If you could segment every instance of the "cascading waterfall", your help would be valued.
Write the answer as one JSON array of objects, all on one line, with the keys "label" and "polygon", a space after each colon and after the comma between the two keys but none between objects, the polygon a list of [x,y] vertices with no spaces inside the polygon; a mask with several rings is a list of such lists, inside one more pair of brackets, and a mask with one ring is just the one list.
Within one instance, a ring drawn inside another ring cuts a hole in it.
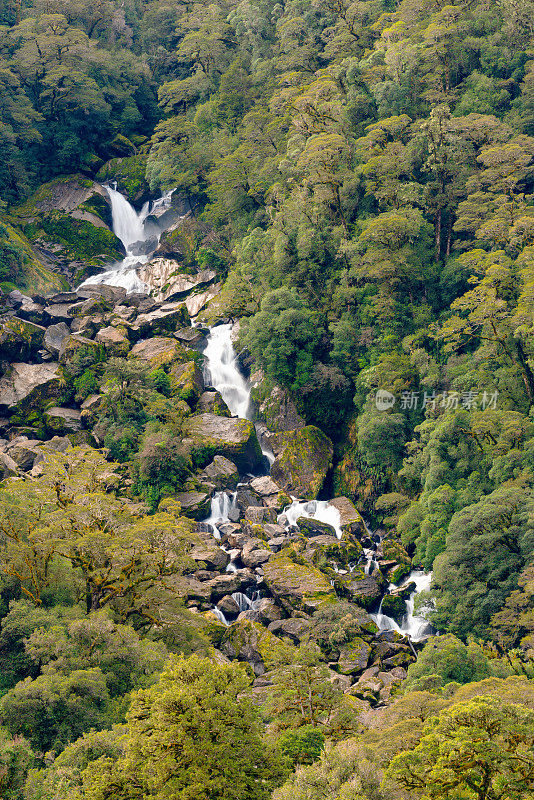
[{"label": "cascading waterfall", "polygon": [[237,358],[231,338],[232,324],[226,324],[211,328],[204,354],[207,360],[206,377],[211,384],[221,395],[230,410],[231,414],[246,419],[250,419],[250,389],[237,364]]},{"label": "cascading waterfall", "polygon": [[[221,395],[233,415],[247,419],[251,419],[250,387],[240,371],[231,336],[232,324],[222,324],[211,329],[204,353],[206,360],[206,379]],[[394,629],[416,641],[428,635],[430,626],[424,618],[413,614],[415,597],[420,592],[429,589],[432,576],[415,570],[406,578],[406,583],[414,582],[417,586],[406,602],[407,613],[400,626],[391,618],[379,612],[371,615],[381,630]],[[331,525],[341,540],[342,534],[339,510],[324,500],[305,501],[294,498],[292,502],[277,519],[287,530],[296,525],[298,518],[304,516]],[[204,521],[211,526],[216,540],[221,538],[219,528],[223,523],[231,521],[236,499],[235,493],[217,492],[212,499],[210,517]],[[232,595],[241,611],[253,609],[260,596],[251,598],[239,591]],[[366,553],[368,563],[365,572],[369,573],[375,553],[370,549]],[[229,624],[223,612],[215,607],[214,612],[223,625]],[[232,560],[227,569],[235,572],[235,565]],[[272,454],[264,452],[272,464]],[[369,537],[373,534],[367,529]]]},{"label": "cascading waterfall", "polygon": [[[418,615],[414,615],[415,597],[420,593],[430,589],[432,577],[432,573],[425,573],[421,571],[414,570],[407,577],[404,586],[414,582],[415,588],[406,601],[406,614],[399,625],[393,618],[381,613],[382,603],[377,614],[371,614],[371,616],[381,630],[394,630],[404,635],[408,636],[415,642],[427,637],[433,628],[424,617]],[[390,584],[389,590],[398,588],[394,584]]]},{"label": "cascading waterfall", "polygon": [[[171,205],[172,191],[166,193],[161,197],[151,203],[147,201],[138,214],[134,208],[120,192],[109,186],[105,186],[111,202],[113,231],[123,244],[126,251],[126,256],[122,261],[111,264],[107,270],[86,280],[82,285],[103,284],[125,288],[128,293],[145,291],[146,287],[137,274],[136,267],[147,262],[151,254],[157,247],[161,233],[161,228],[148,218],[161,215]],[[149,243],[148,252],[142,252],[142,243]]]}]

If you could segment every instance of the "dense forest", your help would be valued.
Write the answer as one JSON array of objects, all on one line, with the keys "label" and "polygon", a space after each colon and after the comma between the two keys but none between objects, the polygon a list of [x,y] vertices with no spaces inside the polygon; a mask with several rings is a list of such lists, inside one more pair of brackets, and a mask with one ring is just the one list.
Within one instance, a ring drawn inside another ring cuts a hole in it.
[{"label": "dense forest", "polygon": [[[525,800],[534,793],[534,0],[220,0],[0,0],[0,797],[11,800]],[[113,186],[159,230],[142,273],[149,292],[90,282],[107,265],[132,254],[117,228],[106,186]],[[210,336],[230,323],[239,367],[250,388],[253,413],[234,415],[203,370]],[[432,574],[431,585],[413,601],[430,626],[420,641],[405,635],[413,572]],[[338,528],[304,510],[294,526],[285,514],[295,499],[333,501]],[[224,524],[214,528],[214,505],[231,499]],[[381,629],[381,611],[400,625]]]}]

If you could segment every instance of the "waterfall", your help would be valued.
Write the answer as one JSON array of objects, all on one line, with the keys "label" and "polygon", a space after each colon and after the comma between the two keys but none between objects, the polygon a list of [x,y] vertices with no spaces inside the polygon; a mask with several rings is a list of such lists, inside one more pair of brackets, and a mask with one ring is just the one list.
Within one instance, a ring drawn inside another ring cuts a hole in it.
[{"label": "waterfall", "polygon": [[286,508],[278,518],[279,524],[283,524],[285,528],[297,526],[298,517],[307,517],[331,525],[335,530],[336,535],[338,539],[342,538],[341,522],[340,513],[336,507],[329,505],[328,501],[321,501],[317,500],[307,501],[302,501],[294,499],[292,504]]},{"label": "waterfall", "polygon": [[139,213],[119,191],[109,186],[105,186],[111,203],[113,231],[123,244],[127,255],[122,261],[111,264],[107,270],[86,280],[82,285],[97,284],[101,283],[125,288],[128,293],[145,291],[146,287],[137,274],[136,267],[148,261],[150,255],[157,247],[161,233],[160,227],[148,218],[152,216],[160,216],[171,204],[172,190],[151,203],[146,201]]},{"label": "waterfall", "polygon": [[211,526],[213,530],[214,538],[221,540],[219,526],[230,521],[231,512],[236,508],[236,492],[229,494],[223,491],[215,493],[211,500],[210,516],[202,522]]},{"label": "waterfall", "polygon": [[246,419],[250,419],[250,389],[238,366],[236,355],[231,338],[232,324],[226,324],[211,328],[204,354],[207,360],[206,377],[220,394],[230,410],[231,414]]},{"label": "waterfall", "polygon": [[[403,635],[407,635],[414,641],[418,641],[428,636],[432,632],[432,627],[428,621],[422,616],[414,615],[415,597],[421,592],[429,590],[432,578],[432,573],[425,573],[419,570],[415,570],[408,575],[403,585],[407,585],[410,583],[415,583],[415,588],[406,601],[407,612],[399,625],[394,619],[386,615],[381,612],[382,602],[377,613],[370,615],[376,623],[380,630],[394,630]],[[390,584],[389,589],[394,589],[398,588],[394,584]]]}]

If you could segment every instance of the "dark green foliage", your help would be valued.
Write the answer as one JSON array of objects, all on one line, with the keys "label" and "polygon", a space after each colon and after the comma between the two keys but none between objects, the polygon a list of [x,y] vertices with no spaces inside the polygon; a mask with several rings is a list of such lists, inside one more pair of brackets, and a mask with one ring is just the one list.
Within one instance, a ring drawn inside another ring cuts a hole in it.
[{"label": "dark green foliage", "polygon": [[303,727],[287,731],[282,734],[276,742],[283,755],[289,759],[293,765],[300,764],[310,764],[317,760],[320,756],[324,745],[324,735],[320,730],[311,726],[303,726]]}]

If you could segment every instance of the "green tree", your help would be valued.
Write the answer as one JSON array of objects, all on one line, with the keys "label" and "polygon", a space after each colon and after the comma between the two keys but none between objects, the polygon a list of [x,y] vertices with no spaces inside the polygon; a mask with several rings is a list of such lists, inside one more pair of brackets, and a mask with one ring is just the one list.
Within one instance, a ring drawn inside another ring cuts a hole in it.
[{"label": "green tree", "polygon": [[268,798],[281,773],[277,760],[264,743],[256,715],[249,704],[240,697],[251,681],[238,665],[219,665],[210,660],[194,656],[172,662],[155,686],[134,695],[127,717],[127,732],[124,755],[116,760],[102,758],[90,764],[83,774],[83,785],[87,800],[152,800],[171,796],[179,800],[261,800]]},{"label": "green tree", "polygon": [[510,798],[528,798],[534,788],[534,712],[521,704],[501,703],[497,698],[477,697],[470,701],[457,703],[452,708],[429,720],[420,743],[414,750],[396,756],[388,768],[387,777],[393,781],[393,785],[414,793],[417,797],[452,799],[460,796],[470,800],[503,800]]}]

